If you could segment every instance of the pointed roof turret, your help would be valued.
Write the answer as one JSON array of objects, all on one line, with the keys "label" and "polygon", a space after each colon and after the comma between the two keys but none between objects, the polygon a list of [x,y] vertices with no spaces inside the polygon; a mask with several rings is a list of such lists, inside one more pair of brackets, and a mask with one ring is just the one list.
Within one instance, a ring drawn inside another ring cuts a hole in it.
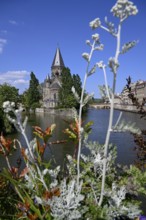
[{"label": "pointed roof turret", "polygon": [[52,65],[52,67],[57,67],[55,66],[61,67],[65,67],[63,59],[59,48],[57,48],[54,58]]}]

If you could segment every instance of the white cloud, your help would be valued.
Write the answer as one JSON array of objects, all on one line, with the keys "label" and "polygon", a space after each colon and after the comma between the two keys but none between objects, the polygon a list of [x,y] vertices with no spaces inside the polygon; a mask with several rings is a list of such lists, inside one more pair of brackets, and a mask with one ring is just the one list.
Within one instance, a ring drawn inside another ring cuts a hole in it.
[{"label": "white cloud", "polygon": [[6,30],[1,30],[1,32],[0,30],[1,34],[7,34],[9,32]]},{"label": "white cloud", "polygon": [[4,73],[0,73],[0,80],[1,80],[14,79],[12,80],[16,79],[20,79],[24,78],[30,74],[28,71],[24,70],[19,70],[21,71],[8,71]]},{"label": "white cloud", "polygon": [[9,20],[9,23],[13,25],[18,25],[18,23],[14,20]]},{"label": "white cloud", "polygon": [[21,93],[27,88],[28,88],[29,83],[29,79],[28,79],[30,74],[29,72],[25,70],[20,70],[22,71],[9,71],[2,73],[0,73],[0,84],[7,83],[13,86],[14,86],[19,89],[20,94]]},{"label": "white cloud", "polygon": [[0,38],[0,54],[2,54],[3,50],[4,47],[7,42],[7,40],[5,39]]},{"label": "white cloud", "polygon": [[20,84],[24,85],[28,85],[29,84],[29,80],[21,79],[17,79],[19,80],[16,80],[12,83],[15,85],[20,85]]}]

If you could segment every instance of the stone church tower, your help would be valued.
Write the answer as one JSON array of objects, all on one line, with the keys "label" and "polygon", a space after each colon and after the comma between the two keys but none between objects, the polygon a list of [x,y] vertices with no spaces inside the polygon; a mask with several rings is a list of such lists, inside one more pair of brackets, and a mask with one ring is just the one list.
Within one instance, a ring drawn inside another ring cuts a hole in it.
[{"label": "stone church tower", "polygon": [[43,84],[43,107],[48,108],[53,108],[58,106],[59,94],[59,90],[61,86],[61,76],[63,68],[65,67],[63,59],[59,48],[57,48],[54,58],[51,68],[51,76],[48,75],[45,80]]}]

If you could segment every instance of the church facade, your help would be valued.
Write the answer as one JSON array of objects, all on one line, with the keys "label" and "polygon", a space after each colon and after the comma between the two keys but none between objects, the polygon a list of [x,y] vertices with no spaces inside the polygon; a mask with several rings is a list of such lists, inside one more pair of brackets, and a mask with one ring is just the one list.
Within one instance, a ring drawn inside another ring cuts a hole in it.
[{"label": "church facade", "polygon": [[46,108],[54,108],[58,106],[59,100],[59,90],[61,86],[61,77],[63,68],[65,67],[63,59],[59,48],[57,48],[56,51],[51,68],[51,76],[49,75],[48,74],[45,80],[44,79],[43,88],[43,107]]}]

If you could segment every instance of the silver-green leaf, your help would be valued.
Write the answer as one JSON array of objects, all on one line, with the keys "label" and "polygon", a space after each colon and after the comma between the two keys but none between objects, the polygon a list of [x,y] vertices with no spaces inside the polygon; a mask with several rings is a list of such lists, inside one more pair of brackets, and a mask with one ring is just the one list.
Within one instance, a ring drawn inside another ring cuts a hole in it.
[{"label": "silver-green leaf", "polygon": [[120,54],[123,54],[127,52],[135,46],[138,42],[139,41],[130,41],[132,42],[125,43],[122,47],[122,52],[121,50]]}]

